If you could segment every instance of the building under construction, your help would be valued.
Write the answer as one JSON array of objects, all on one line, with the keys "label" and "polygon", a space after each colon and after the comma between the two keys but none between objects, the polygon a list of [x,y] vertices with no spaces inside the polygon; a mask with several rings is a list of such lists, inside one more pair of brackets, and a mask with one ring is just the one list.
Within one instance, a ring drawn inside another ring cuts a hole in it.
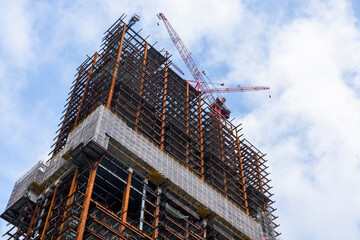
[{"label": "building under construction", "polygon": [[79,67],[63,115],[50,159],[39,162],[16,182],[8,203],[1,217],[11,224],[3,237],[7,239],[192,239],[216,239],[220,240],[239,239],[276,239],[277,235],[272,196],[264,154],[242,137],[241,129],[214,112],[201,93],[172,70],[170,59],[162,54],[130,27],[125,24],[122,17],[105,32],[100,51],[89,57]]}]

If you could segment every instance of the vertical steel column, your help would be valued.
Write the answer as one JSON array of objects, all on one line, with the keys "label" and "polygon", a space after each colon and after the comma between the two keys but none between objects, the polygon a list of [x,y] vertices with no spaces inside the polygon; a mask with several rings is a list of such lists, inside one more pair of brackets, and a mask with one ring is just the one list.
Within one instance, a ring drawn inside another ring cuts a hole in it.
[{"label": "vertical steel column", "polygon": [[80,77],[83,70],[83,68],[81,65],[78,75],[77,80],[76,80],[74,88],[70,99],[69,102],[64,119],[63,120],[60,132],[58,136],[57,142],[56,142],[52,156],[52,158],[55,154],[55,150],[57,149],[60,139],[60,135],[61,137],[63,132],[65,121],[66,123],[67,118],[71,105],[72,102],[78,85],[79,83]]},{"label": "vertical steel column", "polygon": [[255,152],[255,162],[257,170],[257,174],[258,182],[260,189],[260,191],[263,195],[263,189],[261,175],[259,164],[259,161],[258,156]]},{"label": "vertical steel column", "polygon": [[56,187],[53,193],[53,195],[50,206],[48,212],[45,222],[42,233],[40,240],[44,239],[48,225],[50,216],[51,215],[54,203],[57,191],[58,188]]},{"label": "vertical steel column", "polygon": [[[186,134],[188,135],[190,131],[189,128],[190,124],[189,123],[189,84],[190,83],[186,82],[186,114]],[[186,141],[186,169],[189,169],[188,165],[189,163],[189,152],[190,154],[189,147],[189,143],[190,142]]]},{"label": "vertical steel column", "polygon": [[199,124],[200,142],[200,164],[201,168],[200,170],[201,180],[205,181],[204,180],[204,164],[203,141],[203,134],[202,117],[202,111],[201,102],[202,100],[201,95],[199,92],[198,101],[199,120]]},{"label": "vertical steel column", "polygon": [[91,67],[89,72],[86,84],[84,88],[84,90],[79,107],[77,113],[73,129],[75,129],[77,126],[80,113],[85,97],[90,80],[93,70],[97,58],[98,52],[95,52]]},{"label": "vertical steel column", "polygon": [[155,206],[156,206],[154,216],[155,214],[155,218],[153,223],[154,229],[153,235],[153,239],[157,239],[158,237],[159,218],[160,210],[160,198],[161,190],[159,187],[157,190],[157,194]]},{"label": "vertical steel column", "polygon": [[[143,93],[144,84],[144,80],[146,68],[146,62],[148,46],[148,42],[146,42],[145,47],[143,59],[143,62],[142,71],[140,83],[139,96],[142,97]],[[139,102],[137,109],[135,124],[134,130],[137,131],[138,131],[139,118],[140,114],[140,110],[141,106]]]},{"label": "vertical steel column", "polygon": [[77,168],[74,172],[74,174],[71,185],[70,190],[68,195],[69,199],[68,199],[66,204],[67,204],[68,207],[73,201],[74,197],[73,193],[74,194],[77,188],[77,179],[79,170]]},{"label": "vertical steel column", "polygon": [[[131,184],[133,169],[131,168],[129,168],[128,173],[128,175],[126,180],[127,184],[125,188],[123,193],[122,206],[120,216],[122,222],[127,222],[127,217],[129,201],[130,196]],[[122,233],[123,232],[125,228],[124,225],[120,225],[119,231]]]},{"label": "vertical steel column", "polygon": [[[245,182],[244,168],[243,164],[241,151],[240,142],[237,129],[235,129],[236,135],[236,140],[238,153],[239,159],[239,164],[240,170],[241,180],[243,195],[244,200],[245,204],[245,211],[248,216],[249,214],[249,210],[247,196]],[[232,132],[233,130],[233,126],[231,126]]]},{"label": "vertical steel column", "polygon": [[[66,218],[68,211],[67,207],[73,203],[74,196],[73,194],[75,193],[77,186],[78,169],[76,169],[73,176],[72,181],[69,192],[67,201],[66,202],[65,209],[66,209],[63,214],[63,217]],[[59,233],[61,233],[64,227],[64,224],[66,223],[63,222],[60,227]],[[60,236],[56,239],[60,239],[61,235]]]},{"label": "vertical steel column", "polygon": [[160,145],[160,150],[163,150],[164,146],[164,142],[165,126],[165,117],[166,107],[167,91],[168,83],[167,85],[168,77],[167,79],[168,71],[167,61],[166,60],[165,67],[164,84],[164,88],[162,108],[161,126],[161,134]]},{"label": "vertical steel column", "polygon": [[[80,216],[80,223],[77,229],[78,235],[76,239],[79,240],[83,239],[84,230],[85,230],[86,221],[89,209],[92,194],[93,190],[98,166],[105,156],[105,154],[97,161],[92,163],[88,162],[90,166],[90,171],[86,190],[85,197],[83,205],[83,209]],[[85,154],[84,157],[86,158]]]},{"label": "vertical steel column", "polygon": [[114,72],[113,74],[111,86],[107,102],[107,105],[106,107],[109,111],[110,107],[114,88],[117,75],[118,69],[119,67],[122,50],[124,38],[126,30],[126,24],[124,24],[121,38],[119,47],[116,61],[115,66]]},{"label": "vertical steel column", "polygon": [[142,196],[143,194],[142,199],[141,205],[140,220],[139,228],[142,232],[143,231],[143,227],[144,217],[145,210],[146,194],[146,190],[148,181],[146,178],[144,181]]},{"label": "vertical steel column", "polygon": [[[216,118],[219,122],[219,130],[220,142],[220,146],[221,160],[225,165],[224,148],[224,140],[222,126],[221,118],[220,114],[217,114],[217,118]],[[226,172],[225,170],[222,170],[224,178],[223,181],[224,184],[225,198],[228,199],[227,187]],[[226,120],[225,123],[226,125]]]},{"label": "vertical steel column", "polygon": [[[257,170],[257,174],[258,182],[260,188],[260,192],[263,194],[264,194],[262,181],[261,176],[260,164],[259,163],[258,154],[255,153],[255,162]],[[264,209],[263,209],[265,213],[267,212],[266,205],[268,204],[264,203],[263,205]]]},{"label": "vertical steel column", "polygon": [[206,226],[203,230],[202,235],[202,239],[204,240],[208,239],[207,238]]},{"label": "vertical steel column", "polygon": [[24,240],[29,240],[30,238],[30,236],[32,232],[32,227],[36,219],[37,213],[39,209],[39,202],[40,204],[39,200],[36,204],[35,211],[34,209],[33,213],[29,226],[27,230],[26,236]]},{"label": "vertical steel column", "polygon": [[203,227],[202,238],[204,240],[206,240],[207,236],[207,231],[206,230],[207,224],[207,220],[205,219],[203,219],[201,226]]}]

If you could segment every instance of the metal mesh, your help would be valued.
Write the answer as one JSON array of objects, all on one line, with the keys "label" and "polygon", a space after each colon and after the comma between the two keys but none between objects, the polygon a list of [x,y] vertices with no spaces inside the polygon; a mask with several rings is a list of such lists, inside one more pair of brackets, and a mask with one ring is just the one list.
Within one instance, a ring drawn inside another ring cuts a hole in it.
[{"label": "metal mesh", "polygon": [[49,161],[45,161],[41,160],[38,162],[29,170],[21,177],[16,181],[7,205],[6,210],[10,207],[23,196],[27,195],[30,184],[34,182],[39,185],[40,185],[47,179],[57,171],[60,167],[65,165],[67,162],[60,157],[63,155],[63,151],[57,155]]},{"label": "metal mesh", "polygon": [[38,182],[42,181],[45,169],[46,169],[46,165],[41,160],[37,163],[21,177],[15,182],[14,187],[10,196],[8,203],[6,207],[6,210],[10,207],[18,200],[23,196],[26,195],[28,187],[32,182]]},{"label": "metal mesh", "polygon": [[220,194],[207,184],[203,182],[200,178],[190,172],[183,166],[157,147],[152,143],[141,135],[137,133],[129,127],[115,115],[101,106],[97,110],[90,115],[81,125],[70,134],[65,149],[76,147],[80,143],[87,143],[92,140],[107,149],[110,136],[144,161],[160,172],[172,182],[180,187],[185,191],[214,212],[226,220],[232,225],[248,236],[255,240],[262,240],[262,231],[261,226],[231,202],[227,200]]},{"label": "metal mesh", "polygon": [[[217,214],[223,218],[236,228],[254,240],[262,240],[262,230],[260,225],[231,202],[227,200],[210,186],[204,182],[197,176],[189,171],[182,165],[160,149],[147,139],[130,128],[114,114],[107,110],[104,106],[101,106],[96,110],[79,125],[75,130],[70,133],[65,149],[69,149],[77,147],[81,143],[86,144],[92,140],[104,148],[108,149],[109,136],[124,146],[154,168],[160,172],[172,182],[180,187],[186,192]],[[17,201],[21,196],[25,195],[28,187],[33,181],[40,185],[62,166],[68,162],[61,158],[65,150],[63,150],[50,161],[45,163],[40,161],[22,177],[16,182],[8,204],[7,208]]]}]

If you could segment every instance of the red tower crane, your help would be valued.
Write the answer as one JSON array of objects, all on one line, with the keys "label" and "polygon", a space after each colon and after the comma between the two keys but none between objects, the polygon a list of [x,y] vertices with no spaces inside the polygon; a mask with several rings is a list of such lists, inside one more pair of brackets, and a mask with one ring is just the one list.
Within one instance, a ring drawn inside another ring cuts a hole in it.
[{"label": "red tower crane", "polygon": [[212,93],[238,92],[259,91],[269,89],[269,87],[244,87],[226,88],[210,89],[202,73],[199,69],[197,65],[191,55],[182,41],[163,13],[158,13],[158,18],[163,21],[165,26],[172,41],[190,72],[195,80],[186,80],[189,82],[193,82],[196,84],[194,88],[198,91],[206,94],[212,107],[220,114],[226,118],[229,118],[231,111],[226,107],[225,102],[225,98],[215,98]]}]

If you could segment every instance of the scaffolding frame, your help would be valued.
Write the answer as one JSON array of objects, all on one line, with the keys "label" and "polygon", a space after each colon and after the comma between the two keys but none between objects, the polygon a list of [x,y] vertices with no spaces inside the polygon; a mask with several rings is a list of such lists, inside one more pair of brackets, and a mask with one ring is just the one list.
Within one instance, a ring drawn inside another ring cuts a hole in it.
[{"label": "scaffolding frame", "polygon": [[[70,133],[75,129],[93,112],[102,105],[120,118],[132,129],[149,140],[183,165],[194,174],[244,211],[247,215],[260,222],[266,217],[268,227],[262,229],[275,239],[279,235],[274,229],[279,226],[274,223],[275,218],[270,182],[268,176],[265,155],[240,135],[241,127],[233,125],[230,121],[216,114],[200,93],[171,69],[171,60],[159,52],[135,31],[126,25],[122,16],[105,33],[100,51],[87,58],[79,67],[61,119],[51,154],[53,158],[64,149]],[[33,208],[38,210],[25,213],[31,224],[25,225],[12,221],[13,225],[18,229],[16,233],[8,232],[9,240],[21,235],[26,239],[62,239],[63,235],[77,239],[205,239],[207,231],[219,239],[231,239],[216,228],[201,226],[202,217],[197,216],[171,196],[157,191],[159,184],[141,178],[113,159],[104,151],[97,157],[86,157],[85,151],[80,162],[74,162],[77,168],[58,184],[45,193],[43,189],[37,190],[43,195]],[[173,208],[183,215],[189,214],[191,220],[177,218],[166,211]],[[142,208],[126,209],[132,199]],[[112,186],[108,182],[117,182],[118,187]],[[160,204],[166,202],[168,207]]]}]

